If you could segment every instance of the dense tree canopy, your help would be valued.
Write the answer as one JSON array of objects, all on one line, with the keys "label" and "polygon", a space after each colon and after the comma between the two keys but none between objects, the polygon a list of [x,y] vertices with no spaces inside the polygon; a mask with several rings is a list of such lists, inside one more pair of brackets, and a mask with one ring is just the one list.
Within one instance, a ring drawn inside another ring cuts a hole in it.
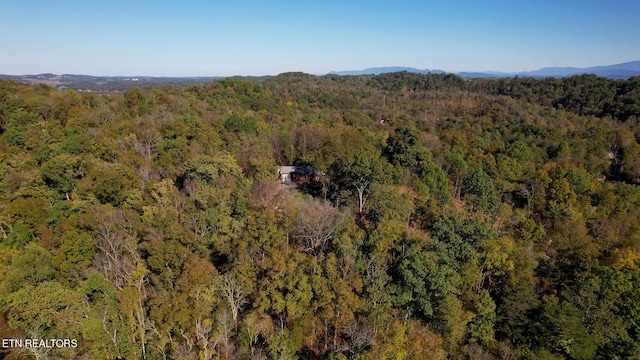
[{"label": "dense tree canopy", "polygon": [[[588,75],[561,79],[463,79],[453,74],[412,74],[404,72],[374,76],[314,76],[295,72],[261,79],[227,79],[201,84],[170,85],[101,94],[58,90],[46,86],[0,81],[0,335],[4,338],[77,338],[78,347],[51,350],[0,348],[0,357],[127,359],[633,359],[640,353],[640,149],[640,79],[610,80]],[[304,170],[291,186],[277,183],[277,165],[294,165]]]}]

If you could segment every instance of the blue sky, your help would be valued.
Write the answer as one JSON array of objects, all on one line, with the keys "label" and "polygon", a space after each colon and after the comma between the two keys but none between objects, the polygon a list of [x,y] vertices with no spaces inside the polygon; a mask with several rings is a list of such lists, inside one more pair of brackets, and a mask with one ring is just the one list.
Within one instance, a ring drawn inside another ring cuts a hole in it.
[{"label": "blue sky", "polygon": [[221,1],[63,0],[0,0],[0,74],[65,73],[103,75],[191,76],[272,75],[288,71],[301,71],[318,75],[334,70],[352,70],[381,66],[404,66],[452,71],[510,71],[533,70],[548,66],[571,66],[582,67],[620,63],[640,59],[640,0],[541,0],[357,1],[342,0],[286,1]]}]

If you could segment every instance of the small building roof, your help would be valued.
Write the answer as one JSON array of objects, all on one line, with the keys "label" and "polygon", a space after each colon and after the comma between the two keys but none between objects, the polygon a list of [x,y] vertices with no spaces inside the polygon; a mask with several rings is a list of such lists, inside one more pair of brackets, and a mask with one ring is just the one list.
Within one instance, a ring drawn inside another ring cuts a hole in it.
[{"label": "small building roof", "polygon": [[278,166],[278,170],[279,174],[290,174],[296,172],[297,167],[295,166]]}]

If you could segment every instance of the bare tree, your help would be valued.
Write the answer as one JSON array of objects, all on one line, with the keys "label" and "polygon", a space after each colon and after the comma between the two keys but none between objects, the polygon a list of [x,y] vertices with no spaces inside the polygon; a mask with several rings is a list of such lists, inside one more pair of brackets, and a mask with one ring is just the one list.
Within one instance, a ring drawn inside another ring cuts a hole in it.
[{"label": "bare tree", "polygon": [[232,336],[234,335],[234,329],[233,320],[230,316],[229,317],[230,313],[227,309],[223,309],[218,312],[217,317],[217,327],[214,336],[214,347],[216,348],[218,357],[219,357],[221,353],[224,358],[230,358],[231,353],[234,351],[234,344],[230,341]]},{"label": "bare tree", "polygon": [[282,185],[277,181],[259,180],[254,181],[254,182],[250,192],[250,201],[252,205],[264,209],[271,209],[279,212],[285,210],[286,205],[290,202],[292,197],[291,190],[287,187]]},{"label": "bare tree", "polygon": [[195,334],[197,341],[198,345],[202,352],[202,358],[207,359],[213,358],[215,345],[210,341],[210,334],[213,328],[212,322],[208,319],[202,320],[198,318],[195,324]]},{"label": "bare tree", "polygon": [[357,189],[359,204],[359,213],[362,214],[364,209],[364,207],[368,198],[368,195],[366,191],[371,182],[370,180],[363,179],[362,178],[360,183],[355,185],[356,191]]},{"label": "bare tree", "polygon": [[527,208],[529,213],[531,213],[531,203],[534,196],[534,185],[532,184],[521,184],[519,194],[524,198],[527,200]]},{"label": "bare tree", "polygon": [[214,323],[211,317],[213,306],[217,297],[217,289],[213,286],[205,286],[197,288],[188,295],[192,298],[197,315],[194,323],[193,332],[193,336],[188,332],[181,330],[181,334],[185,341],[182,349],[185,359],[189,354],[193,355],[196,351],[193,348],[197,345],[200,350],[199,358],[209,359],[213,358],[217,344],[215,338],[212,334]]},{"label": "bare tree", "polygon": [[244,325],[245,331],[249,339],[249,344],[251,356],[251,359],[262,359],[266,358],[263,353],[263,350],[259,343],[260,337],[267,339],[273,330],[273,325],[271,317],[264,315],[262,316],[249,316],[244,319]]},{"label": "bare tree", "polygon": [[359,322],[356,322],[345,328],[343,340],[335,350],[338,352],[348,352],[354,354],[358,353],[370,346],[376,341],[377,333],[375,328],[373,325]]},{"label": "bare tree", "polygon": [[153,119],[146,119],[140,122],[138,131],[130,135],[129,139],[135,152],[144,157],[147,161],[151,161],[153,154],[158,143],[162,138],[154,123]]},{"label": "bare tree", "polygon": [[113,330],[109,328],[109,324],[111,323],[108,317],[107,311],[105,308],[103,315],[102,323],[102,327],[114,346],[117,346],[117,335],[118,337],[117,329],[113,329]]},{"label": "bare tree", "polygon": [[330,240],[335,237],[342,223],[344,222],[346,215],[333,207],[327,202],[319,200],[311,200],[302,204],[299,208],[295,224],[295,236],[299,241],[299,245],[303,251],[312,253],[316,255],[323,251]]},{"label": "bare tree", "polygon": [[8,222],[3,220],[0,220],[0,235],[2,236],[5,240],[12,231],[12,228]]},{"label": "bare tree", "polygon": [[234,276],[229,273],[227,273],[220,278],[218,286],[219,290],[228,302],[232,317],[234,326],[234,328],[237,328],[237,321],[239,312],[243,305],[247,304],[246,292],[235,276]]},{"label": "bare tree", "polygon": [[[166,330],[161,333],[155,325],[156,324],[152,322],[150,329],[151,334],[157,339],[154,342],[154,347],[156,351],[160,354],[163,360],[169,359],[169,355],[167,349],[168,344],[175,349],[173,337],[170,330]],[[177,359],[181,357],[174,353],[172,358]]]},{"label": "bare tree", "polygon": [[127,275],[127,289],[134,290],[129,292],[134,296],[129,300],[134,300],[130,307],[130,315],[133,319],[143,359],[146,359],[146,345],[148,340],[147,333],[153,333],[154,326],[148,318],[146,305],[147,297],[147,284],[149,272],[141,261],[136,265],[136,268]]},{"label": "bare tree", "polygon": [[[13,355],[17,359],[29,358],[32,357],[37,360],[54,359],[58,357],[50,350],[54,349],[51,347],[29,346],[20,347],[13,347],[9,356],[11,359]],[[25,339],[41,339],[42,335],[40,331],[37,330],[27,329],[27,337],[20,340],[24,342]]]},{"label": "bare tree", "polygon": [[134,270],[140,258],[136,250],[136,241],[134,232],[127,222],[121,210],[115,210],[104,214],[102,223],[98,227],[97,231],[98,235],[98,242],[97,247],[99,251],[94,258],[94,265],[111,284],[121,291],[127,285],[127,275]]}]

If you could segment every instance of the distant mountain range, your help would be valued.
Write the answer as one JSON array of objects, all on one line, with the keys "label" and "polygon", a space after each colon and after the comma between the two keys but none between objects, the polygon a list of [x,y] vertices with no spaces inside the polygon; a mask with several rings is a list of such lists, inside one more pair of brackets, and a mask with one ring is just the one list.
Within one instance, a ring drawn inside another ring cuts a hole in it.
[{"label": "distant mountain range", "polygon": [[123,91],[137,87],[146,86],[157,86],[166,84],[191,83],[212,81],[223,77],[218,76],[204,77],[161,77],[139,76],[99,76],[85,75],[63,74],[60,75],[49,73],[44,74],[30,75],[6,75],[0,74],[0,79],[9,79],[20,82],[29,83],[40,83],[61,89],[72,89],[82,91],[104,92],[115,91]]},{"label": "distant mountain range", "polygon": [[447,73],[442,70],[435,70],[425,69],[423,70],[415,68],[409,67],[394,66],[392,67],[378,67],[368,68],[363,70],[341,71],[333,71],[328,74],[343,75],[378,75],[383,73],[400,72],[405,71],[413,73],[425,74],[432,73]]},{"label": "distant mountain range", "polygon": [[[583,68],[567,67],[548,67],[533,71],[511,72],[499,72],[495,71],[479,72],[458,72],[457,75],[467,78],[488,78],[511,77],[515,76],[543,78],[548,77],[567,77],[575,75],[588,74],[594,74],[598,76],[615,79],[626,79],[633,76],[640,76],[640,60],[630,62],[606,66],[599,66]],[[360,75],[371,74],[376,75],[384,73],[403,71],[422,74],[433,73],[446,73],[442,70],[432,70],[426,69],[422,70],[416,68],[395,66],[393,67],[380,67],[368,68],[363,70],[341,71],[333,71],[328,74],[347,75]]]},{"label": "distant mountain range", "polygon": [[[123,91],[137,87],[146,86],[157,86],[165,84],[191,83],[211,81],[225,77],[220,76],[196,77],[161,77],[139,76],[98,76],[65,74],[59,75],[48,73],[33,75],[6,75],[0,74],[0,79],[11,79],[15,81],[30,83],[43,83],[61,89],[73,89],[83,91],[105,92],[114,91]],[[583,74],[594,74],[598,76],[614,79],[627,79],[633,76],[640,76],[640,61],[634,61],[625,63],[606,66],[598,66],[585,68],[565,67],[548,67],[537,70],[511,73],[505,72],[458,72],[457,75],[467,78],[496,78],[517,76],[542,78],[551,77],[565,77]],[[342,71],[333,71],[328,74],[347,75],[360,75],[371,74],[376,75],[387,73],[405,71],[413,73],[425,74],[432,73],[436,74],[449,72],[442,70],[419,69],[410,67],[392,66],[394,67],[375,67],[362,70]],[[270,76],[257,77],[233,76],[248,81],[260,81]]]}]

